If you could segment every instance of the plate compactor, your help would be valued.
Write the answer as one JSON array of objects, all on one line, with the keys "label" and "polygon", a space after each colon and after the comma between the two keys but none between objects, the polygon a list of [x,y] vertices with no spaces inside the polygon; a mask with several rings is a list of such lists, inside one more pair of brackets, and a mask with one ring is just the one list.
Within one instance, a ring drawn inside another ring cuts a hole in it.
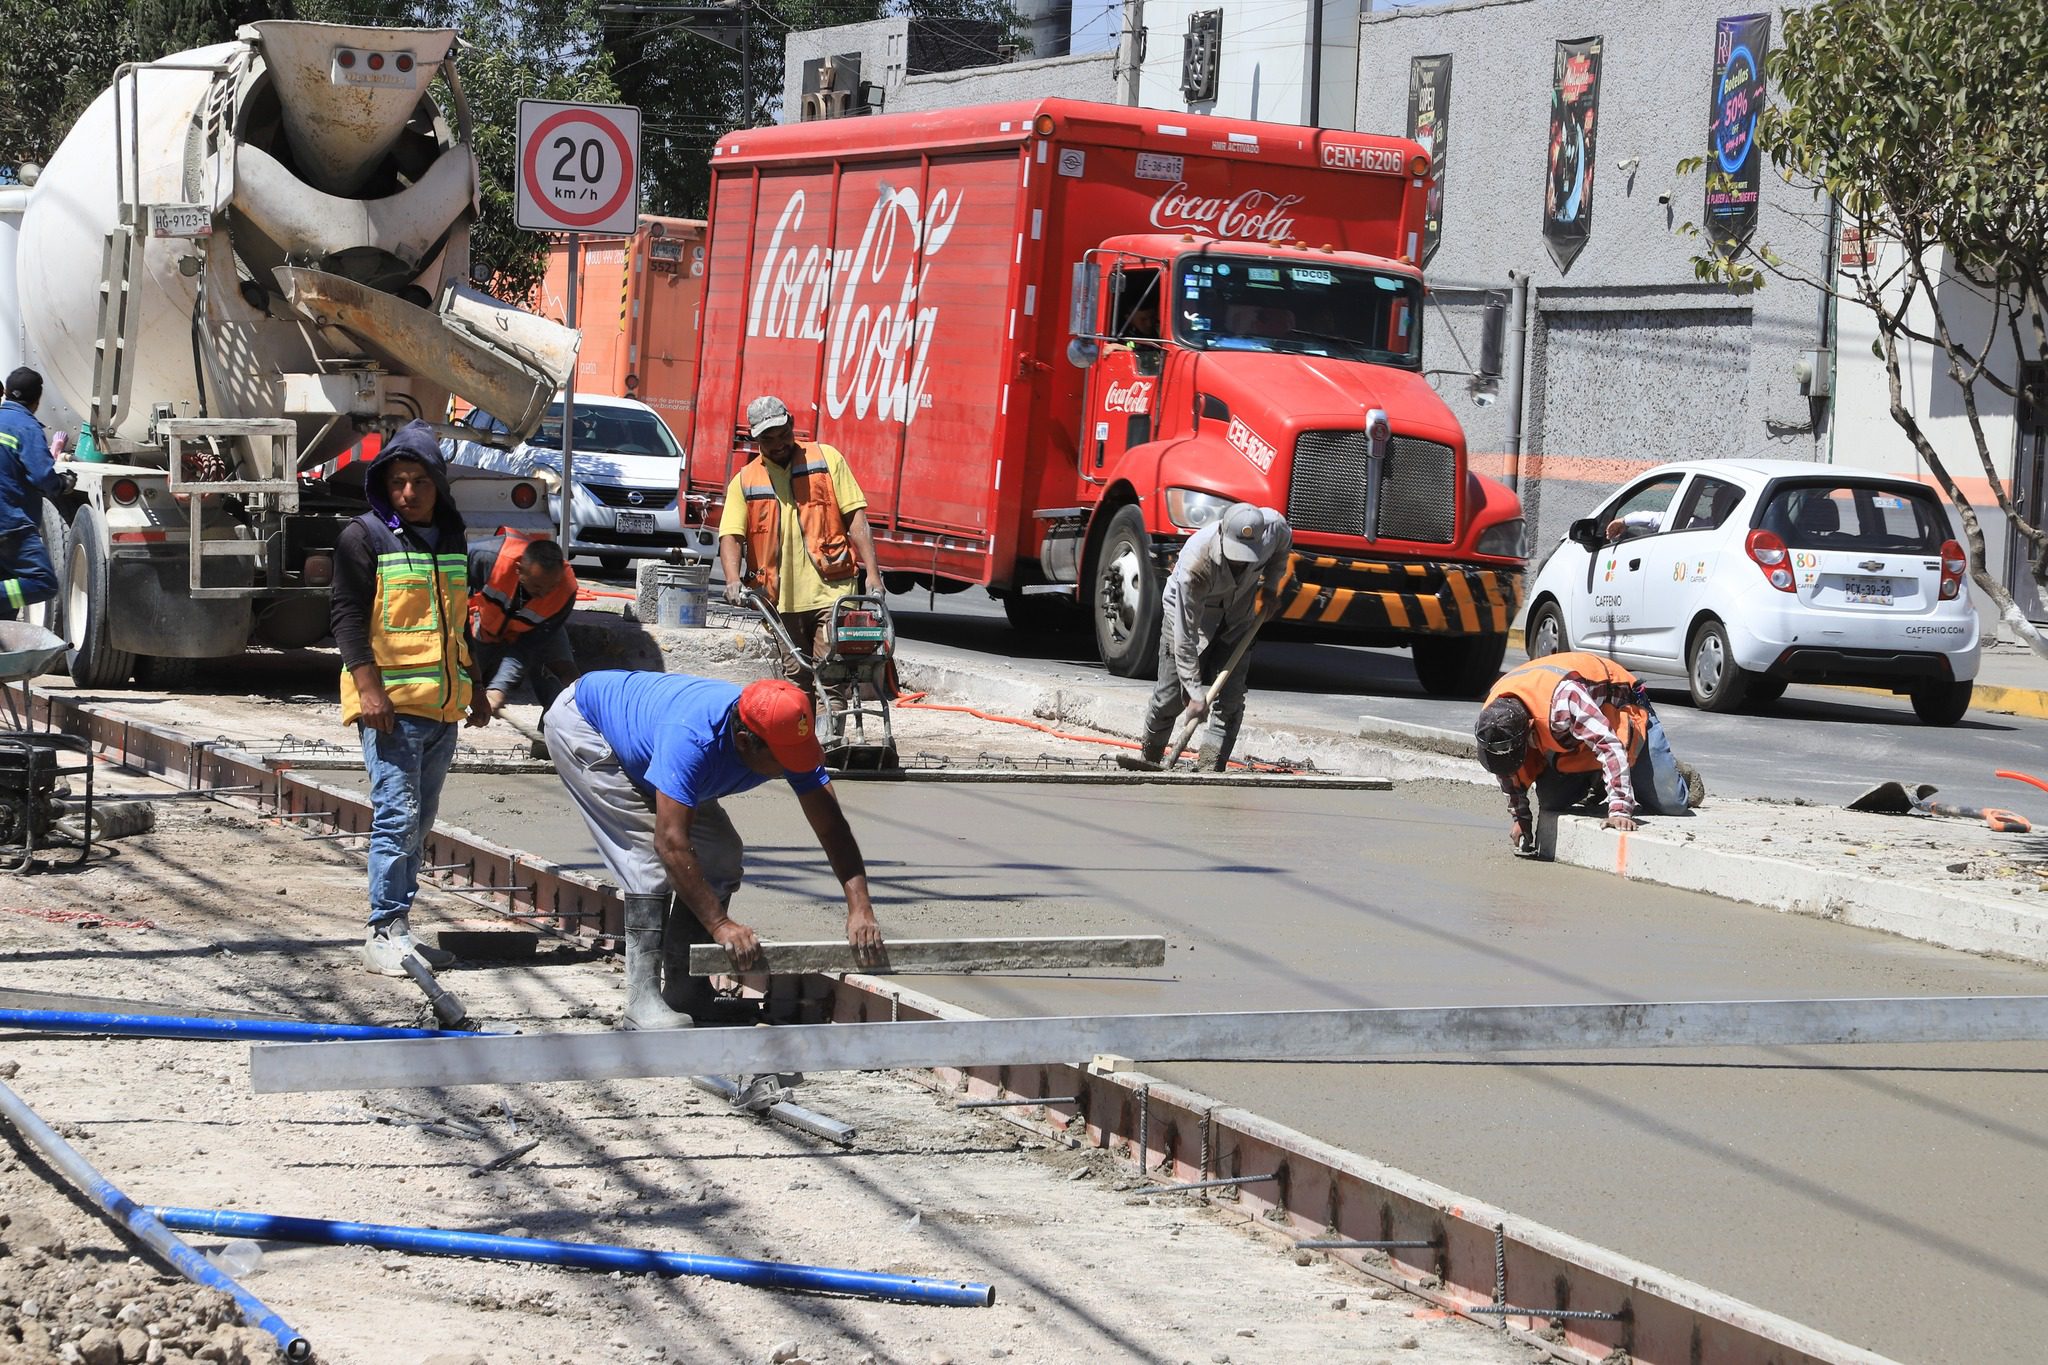
[{"label": "plate compactor", "polygon": [[895,634],[885,599],[879,595],[855,593],[838,599],[825,617],[817,658],[802,653],[773,607],[756,586],[746,585],[745,598],[766,625],[785,665],[796,662],[806,667],[820,718],[818,731],[827,767],[840,770],[886,771],[899,767],[888,702],[895,689],[893,662]]}]

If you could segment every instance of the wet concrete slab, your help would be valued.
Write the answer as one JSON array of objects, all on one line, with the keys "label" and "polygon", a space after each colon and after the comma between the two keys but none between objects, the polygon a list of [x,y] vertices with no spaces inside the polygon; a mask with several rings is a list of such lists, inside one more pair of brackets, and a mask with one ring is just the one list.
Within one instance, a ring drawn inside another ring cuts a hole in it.
[{"label": "wet concrete slab", "polygon": [[[1666,999],[2048,992],[2048,972],[1562,866],[1521,864],[1507,855],[1492,794],[1429,784],[1376,793],[838,785],[866,853],[884,931],[904,936],[1158,932],[1170,941],[1161,971],[917,978],[919,990],[995,1015]],[[2048,1307],[2040,1228],[2048,1211],[2048,1045],[1604,1053],[1533,1060],[1151,1068],[1228,1101],[1906,1361],[2038,1359],[2036,1323]],[[839,894],[794,800],[772,786],[727,803],[749,847],[747,884],[733,910],[769,937],[820,937],[838,925]],[[451,782],[442,818],[571,864],[597,866],[580,823],[547,778],[461,778]]]}]

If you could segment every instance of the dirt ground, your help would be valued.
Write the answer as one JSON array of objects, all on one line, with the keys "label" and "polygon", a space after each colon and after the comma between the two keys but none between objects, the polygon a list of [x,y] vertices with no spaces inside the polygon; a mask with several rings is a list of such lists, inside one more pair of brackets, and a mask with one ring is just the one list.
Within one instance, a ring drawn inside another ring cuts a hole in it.
[{"label": "dirt ground", "polygon": [[[1135,1195],[1136,1178],[1101,1154],[1065,1150],[890,1074],[813,1077],[800,1100],[859,1129],[850,1152],[747,1116],[677,1081],[351,1095],[251,1096],[242,1046],[220,1043],[0,1034],[0,1075],[132,1198],[150,1202],[530,1234],[989,1282],[998,1294],[993,1309],[927,1308],[771,1292],[696,1279],[667,1280],[270,1243],[246,1285],[314,1343],[321,1359],[379,1365],[418,1362],[692,1361],[931,1362],[1205,1361],[1518,1362],[1532,1354],[1499,1334],[1445,1315],[1319,1257],[1308,1262],[1222,1204]],[[254,1011],[327,1021],[424,1023],[424,1004],[409,982],[365,975],[358,966],[364,871],[356,858],[247,812],[214,804],[164,803],[156,832],[120,841],[80,871],[16,877],[0,909],[0,1005],[106,1008],[105,999],[194,1012]],[[191,1291],[54,1178],[10,1129],[0,1169],[0,1361],[181,1362],[274,1359],[267,1337],[231,1326],[220,1297]],[[608,1027],[623,995],[613,961],[547,943],[531,962],[444,974],[482,1024],[531,1030]],[[418,925],[477,924],[466,905],[428,895]]]}]

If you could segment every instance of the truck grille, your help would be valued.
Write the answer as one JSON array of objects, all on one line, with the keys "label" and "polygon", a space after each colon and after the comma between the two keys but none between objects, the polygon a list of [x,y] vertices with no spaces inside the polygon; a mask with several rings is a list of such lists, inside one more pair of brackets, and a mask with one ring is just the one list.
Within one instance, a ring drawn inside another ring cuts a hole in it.
[{"label": "truck grille", "polygon": [[[674,506],[677,498],[677,491],[660,489],[640,489],[600,484],[581,484],[583,490],[605,506],[621,509],[651,511],[665,510]],[[633,494],[638,494],[642,500],[637,503],[632,501]]]},{"label": "truck grille", "polygon": [[[1295,530],[1354,536],[1365,536],[1367,445],[1363,430],[1303,432],[1297,437],[1288,504],[1288,520]],[[1396,435],[1392,438],[1382,477],[1377,536],[1426,543],[1449,543],[1456,532],[1456,461],[1451,446]]]}]

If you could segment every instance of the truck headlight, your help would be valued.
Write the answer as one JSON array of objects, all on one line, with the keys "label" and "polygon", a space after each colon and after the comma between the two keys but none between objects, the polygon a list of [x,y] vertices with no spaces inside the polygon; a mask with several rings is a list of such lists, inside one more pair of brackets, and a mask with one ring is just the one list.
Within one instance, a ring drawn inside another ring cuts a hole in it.
[{"label": "truck headlight", "polygon": [[1165,491],[1167,517],[1174,525],[1185,530],[1196,530],[1218,519],[1234,503],[1234,499],[1192,489],[1169,487]]},{"label": "truck headlight", "polygon": [[1475,547],[1476,553],[1509,558],[1527,558],[1526,522],[1521,518],[1513,518],[1495,525],[1481,534]]}]

